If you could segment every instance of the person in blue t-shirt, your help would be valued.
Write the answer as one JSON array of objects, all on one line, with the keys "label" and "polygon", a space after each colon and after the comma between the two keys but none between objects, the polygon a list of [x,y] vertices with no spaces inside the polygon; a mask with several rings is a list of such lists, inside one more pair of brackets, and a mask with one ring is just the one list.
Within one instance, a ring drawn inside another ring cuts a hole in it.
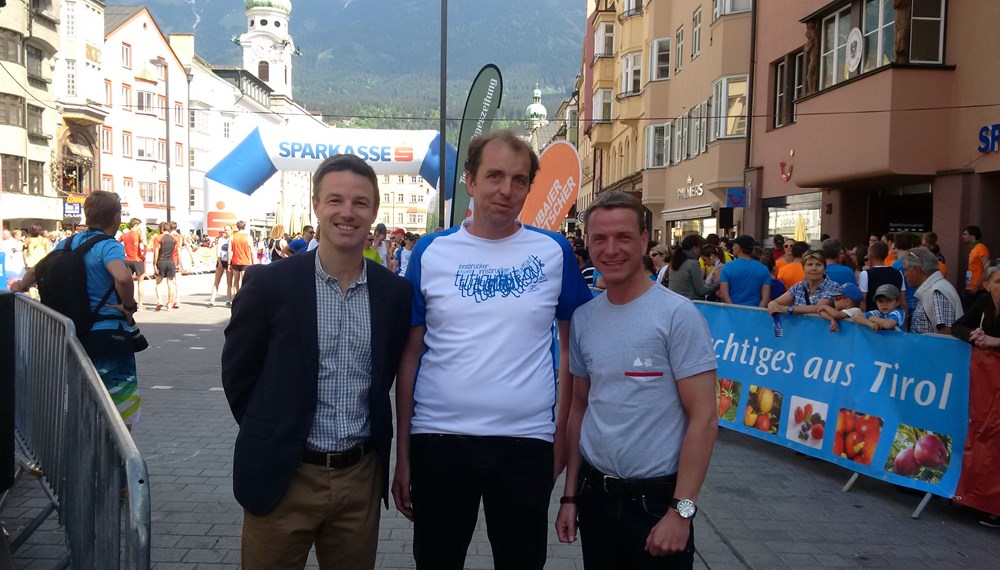
[{"label": "person in blue t-shirt", "polygon": [[840,261],[844,258],[845,252],[842,244],[839,240],[832,238],[828,238],[821,243],[821,250],[827,262],[826,269],[826,274],[829,279],[841,286],[850,284],[857,285],[857,280],[853,270],[851,268],[841,264]]},{"label": "person in blue t-shirt", "polygon": [[783,282],[777,278],[777,268],[775,259],[770,255],[766,253],[760,258],[760,262],[768,269],[770,276],[770,301],[774,301],[786,292],[787,292],[787,288]]},{"label": "person in blue t-shirt", "polygon": [[720,286],[717,297],[724,303],[748,306],[766,307],[771,298],[771,276],[766,266],[751,257],[756,242],[751,236],[741,235],[733,240],[733,251],[737,258],[723,265],[720,278]]},{"label": "person in blue t-shirt", "polygon": [[904,277],[905,286],[904,290],[906,302],[906,310],[911,311],[916,307],[917,300],[915,295],[917,288],[911,285],[905,277],[904,259],[910,250],[919,246],[920,242],[919,238],[913,233],[904,231],[895,234],[894,240],[895,258],[891,266],[903,273]]},{"label": "person in blue t-shirt", "polygon": [[296,238],[287,243],[287,244],[282,250],[282,254],[286,257],[307,251],[309,245],[315,234],[314,227],[308,225],[303,227],[302,233],[301,237]]},{"label": "person in blue t-shirt", "polygon": [[875,310],[868,311],[865,315],[870,321],[878,325],[881,330],[895,330],[900,331],[903,329],[905,321],[905,314],[899,306],[899,297],[901,293],[898,288],[890,284],[884,284],[877,289],[875,295],[875,303],[878,308]]}]

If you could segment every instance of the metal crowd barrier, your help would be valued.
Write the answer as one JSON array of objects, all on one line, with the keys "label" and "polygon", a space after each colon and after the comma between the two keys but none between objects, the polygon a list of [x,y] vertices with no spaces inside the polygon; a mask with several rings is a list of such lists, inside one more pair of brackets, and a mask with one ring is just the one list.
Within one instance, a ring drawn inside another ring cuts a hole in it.
[{"label": "metal crowd barrier", "polygon": [[150,567],[150,496],[146,464],[121,419],[97,372],[76,336],[72,321],[47,307],[20,294],[15,301],[15,436],[26,467],[36,475],[51,500],[51,506],[43,512],[10,543],[14,552],[54,509],[58,510],[59,521],[64,527],[69,549],[69,562],[75,568],[124,568],[144,570]]}]

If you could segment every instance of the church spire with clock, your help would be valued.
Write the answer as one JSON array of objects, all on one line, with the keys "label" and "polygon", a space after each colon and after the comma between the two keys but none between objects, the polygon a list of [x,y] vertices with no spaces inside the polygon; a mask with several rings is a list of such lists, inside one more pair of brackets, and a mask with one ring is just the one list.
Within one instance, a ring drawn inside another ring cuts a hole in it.
[{"label": "church spire with clock", "polygon": [[244,0],[245,13],[247,21],[247,32],[240,36],[239,43],[243,51],[243,67],[263,81],[277,93],[292,97],[292,56],[296,50],[288,29],[288,24],[292,7],[291,0]]}]

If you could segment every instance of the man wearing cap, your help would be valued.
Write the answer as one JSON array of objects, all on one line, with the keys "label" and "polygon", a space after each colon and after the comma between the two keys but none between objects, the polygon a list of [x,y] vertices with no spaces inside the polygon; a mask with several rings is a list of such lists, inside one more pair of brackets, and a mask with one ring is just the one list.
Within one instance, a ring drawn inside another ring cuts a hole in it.
[{"label": "man wearing cap", "polygon": [[905,312],[900,307],[900,300],[901,292],[897,286],[889,284],[883,284],[875,291],[874,298],[876,309],[868,311],[865,315],[869,322],[877,326],[872,330],[892,330],[901,331],[905,326]]},{"label": "man wearing cap", "polygon": [[753,237],[746,235],[741,235],[733,240],[733,249],[736,259],[724,264],[721,272],[718,296],[724,303],[755,307],[766,307],[770,299],[770,292],[771,280],[769,271],[764,265],[752,257],[752,253],[755,243]]},{"label": "man wearing cap", "polygon": [[936,256],[924,247],[917,247],[909,250],[903,258],[904,269],[906,281],[915,288],[916,305],[913,309],[910,331],[919,334],[929,334],[933,333],[950,335],[953,323],[964,314],[959,292],[942,275],[938,269]]},{"label": "man wearing cap", "polygon": [[414,233],[406,232],[403,236],[403,243],[396,251],[396,274],[400,276],[405,276],[411,252],[416,242],[417,237]]}]

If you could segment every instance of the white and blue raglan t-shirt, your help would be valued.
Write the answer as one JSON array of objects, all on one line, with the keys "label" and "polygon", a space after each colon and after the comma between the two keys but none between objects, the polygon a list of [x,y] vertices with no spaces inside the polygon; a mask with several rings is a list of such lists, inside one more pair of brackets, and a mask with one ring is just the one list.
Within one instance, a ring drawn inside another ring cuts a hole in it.
[{"label": "white and blue raglan t-shirt", "polygon": [[470,235],[465,224],[420,239],[411,253],[406,277],[415,286],[411,326],[425,326],[425,352],[421,358],[415,385],[415,408],[410,433],[435,433],[486,436],[528,437],[552,441],[555,430],[556,379],[553,370],[553,319],[569,321],[575,309],[592,298],[567,242],[559,234],[523,225],[512,235],[495,241]]}]

